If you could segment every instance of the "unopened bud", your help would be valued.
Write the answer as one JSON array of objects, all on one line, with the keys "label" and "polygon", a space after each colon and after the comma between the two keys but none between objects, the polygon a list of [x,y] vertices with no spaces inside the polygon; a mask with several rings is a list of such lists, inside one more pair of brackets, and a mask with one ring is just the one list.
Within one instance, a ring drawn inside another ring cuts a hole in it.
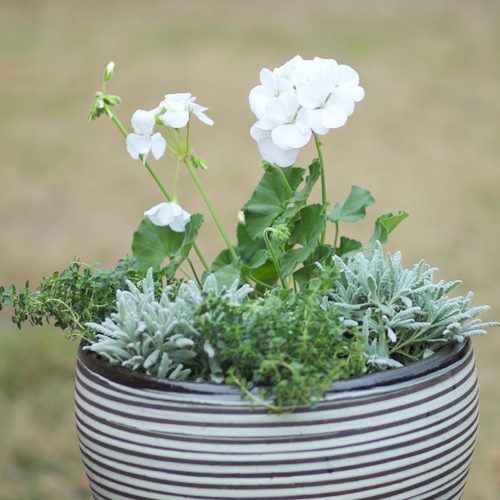
[{"label": "unopened bud", "polygon": [[104,81],[106,82],[110,80],[113,75],[113,74],[115,66],[115,63],[112,61],[107,64],[107,65],[104,72]]}]

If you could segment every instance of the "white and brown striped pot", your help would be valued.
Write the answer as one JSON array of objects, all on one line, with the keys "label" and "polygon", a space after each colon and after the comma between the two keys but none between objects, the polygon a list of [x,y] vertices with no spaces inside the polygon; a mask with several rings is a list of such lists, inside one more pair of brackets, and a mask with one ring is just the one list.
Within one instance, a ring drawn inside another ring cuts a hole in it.
[{"label": "white and brown striped pot", "polygon": [[445,348],[432,357],[403,368],[334,383],[316,410],[302,409],[286,415],[274,415],[241,399],[239,390],[231,386],[189,382],[171,382],[116,368],[87,351],[79,350],[75,393],[77,426],[83,462],[95,499],[302,499],[457,499],[461,497],[472,456],[477,427],[478,409],[477,381],[471,345],[467,342]]}]

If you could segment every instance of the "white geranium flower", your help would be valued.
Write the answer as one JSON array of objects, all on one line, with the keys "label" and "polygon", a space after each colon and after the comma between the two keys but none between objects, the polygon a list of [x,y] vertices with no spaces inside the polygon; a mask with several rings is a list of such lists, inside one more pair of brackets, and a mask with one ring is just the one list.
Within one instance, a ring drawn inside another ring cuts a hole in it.
[{"label": "white geranium flower", "polygon": [[159,118],[166,125],[175,128],[184,128],[189,121],[191,112],[202,122],[210,126],[215,123],[203,113],[209,109],[196,103],[195,104],[196,97],[188,93],[175,93],[165,95],[164,99],[160,104],[153,112],[160,113]]},{"label": "white geranium flower", "polygon": [[265,130],[259,127],[258,122],[253,125],[250,131],[250,134],[253,139],[257,141],[259,151],[263,159],[270,163],[276,164],[280,167],[288,167],[294,164],[300,150],[299,148],[295,148],[284,150],[281,149],[276,146],[271,137],[271,130]]},{"label": "white geranium flower", "polygon": [[154,224],[158,226],[169,226],[173,231],[180,232],[184,232],[186,225],[190,222],[191,214],[184,210],[183,210],[181,206],[174,202],[162,202],[143,213]]},{"label": "white geranium flower", "polygon": [[256,86],[250,91],[249,98],[249,102],[251,110],[257,117],[261,119],[265,117],[265,110],[267,105],[271,99],[278,97],[284,92],[293,90],[293,87],[290,81],[279,75],[277,70],[271,71],[267,68],[263,68],[260,73],[260,77],[261,85]]},{"label": "white geranium flower", "polygon": [[148,154],[151,151],[156,160],[162,157],[166,148],[166,141],[160,133],[153,133],[155,122],[155,116],[152,112],[144,110],[138,110],[132,115],[131,123],[135,133],[128,134],[126,141],[127,150],[133,159],[138,159],[142,154],[144,163]]},{"label": "white geranium flower", "polygon": [[266,107],[266,114],[265,118],[259,121],[259,127],[265,130],[271,130],[271,137],[275,145],[282,150],[300,148],[306,145],[309,141],[312,134],[310,124],[309,110],[300,107],[295,91],[282,93],[278,98],[271,99]]}]

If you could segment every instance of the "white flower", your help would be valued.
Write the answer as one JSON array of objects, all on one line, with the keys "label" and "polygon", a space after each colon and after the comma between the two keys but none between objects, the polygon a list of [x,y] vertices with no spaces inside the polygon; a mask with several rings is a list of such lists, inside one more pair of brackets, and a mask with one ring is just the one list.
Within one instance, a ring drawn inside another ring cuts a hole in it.
[{"label": "white flower", "polygon": [[191,214],[184,210],[183,210],[181,206],[174,202],[162,202],[143,213],[154,224],[158,226],[169,226],[173,231],[180,232],[184,232],[186,225],[190,222]]},{"label": "white flower", "polygon": [[143,157],[143,162],[145,162],[150,150],[156,160],[162,157],[166,148],[166,141],[160,133],[153,133],[155,122],[155,116],[153,112],[142,110],[138,110],[132,115],[131,123],[135,133],[128,134],[126,141],[127,150],[133,159],[138,159],[141,154]]},{"label": "white flower", "polygon": [[270,163],[276,164],[280,167],[288,167],[294,164],[300,150],[299,148],[295,148],[284,150],[281,149],[276,146],[271,137],[271,130],[265,130],[259,127],[258,122],[251,127],[250,134],[253,139],[257,141],[259,151],[263,159]]},{"label": "white flower", "polygon": [[295,161],[298,151],[309,142],[313,132],[321,135],[326,134],[329,130],[343,126],[354,110],[355,104],[364,98],[364,90],[359,84],[359,76],[353,68],[345,65],[340,65],[333,59],[316,58],[306,61],[301,56],[296,56],[274,70],[263,69],[260,74],[261,84],[252,89],[249,96],[250,107],[258,119],[257,123],[251,128],[251,135],[258,143],[258,147],[264,159],[282,166],[289,166],[291,160]]},{"label": "white flower", "polygon": [[191,113],[198,117],[202,122],[210,126],[215,123],[203,113],[209,109],[196,103],[195,104],[196,97],[188,93],[175,93],[165,95],[164,99],[153,112],[160,113],[159,118],[166,125],[175,128],[182,128],[186,126],[189,121]]}]

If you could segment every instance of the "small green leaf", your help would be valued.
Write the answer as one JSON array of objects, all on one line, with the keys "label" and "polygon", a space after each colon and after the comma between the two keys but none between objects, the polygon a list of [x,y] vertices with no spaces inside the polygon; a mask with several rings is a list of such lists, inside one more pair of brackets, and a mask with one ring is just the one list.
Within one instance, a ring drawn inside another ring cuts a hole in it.
[{"label": "small green leaf", "polygon": [[375,200],[369,191],[353,184],[349,195],[344,203],[336,203],[333,209],[328,214],[327,219],[333,222],[343,221],[344,222],[352,223],[362,219],[366,216],[366,207],[374,204]]},{"label": "small green leaf", "polygon": [[182,262],[188,256],[189,252],[193,245],[203,221],[203,216],[200,214],[193,214],[190,221],[187,225],[184,232],[175,232],[167,226],[162,227],[154,225],[149,219],[144,218],[135,232],[133,236],[132,249],[134,258],[136,259],[136,265],[138,269],[147,269],[151,267],[158,269],[162,263],[167,258],[173,259],[167,268],[168,270],[167,275],[172,276],[175,271]]},{"label": "small green leaf", "polygon": [[306,202],[310,194],[320,175],[321,171],[321,164],[319,159],[315,159],[309,167],[309,174],[305,181],[305,185],[300,191],[296,191],[290,199],[291,202]]},{"label": "small green leaf", "polygon": [[370,251],[374,249],[377,241],[384,245],[387,242],[389,234],[405,219],[410,215],[406,211],[401,211],[394,215],[395,214],[390,213],[384,214],[377,218],[375,223],[375,227],[374,232],[368,243],[367,248]]},{"label": "small green leaf", "polygon": [[345,256],[350,253],[354,253],[362,248],[362,243],[356,240],[352,239],[342,236],[340,239],[340,245],[337,250],[337,255],[341,256]]}]

